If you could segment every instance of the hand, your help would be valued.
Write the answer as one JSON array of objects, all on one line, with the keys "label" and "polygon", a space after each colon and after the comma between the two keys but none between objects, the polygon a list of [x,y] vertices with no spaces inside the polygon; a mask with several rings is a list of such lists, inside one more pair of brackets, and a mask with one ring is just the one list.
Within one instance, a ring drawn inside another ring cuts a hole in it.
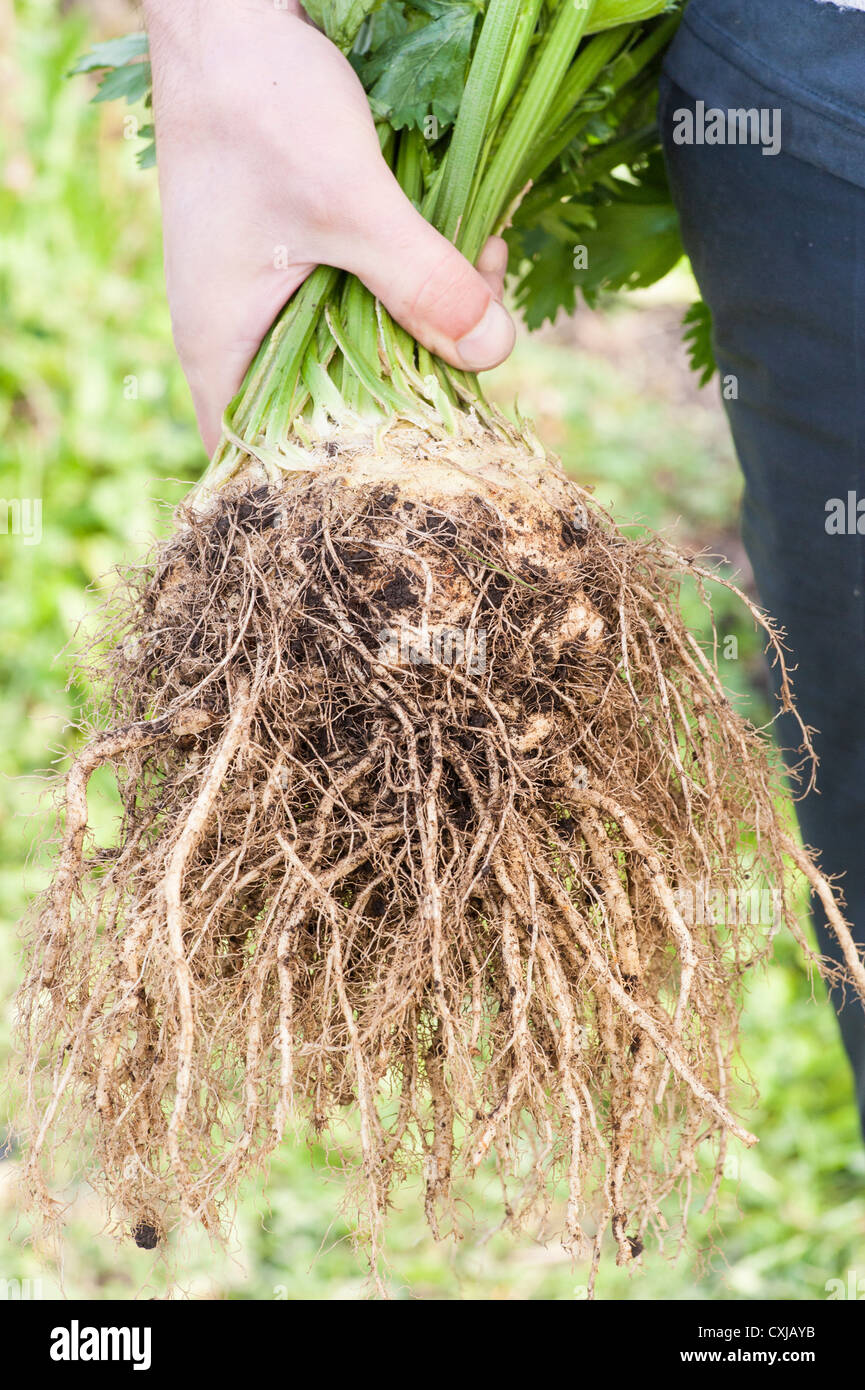
[{"label": "hand", "polygon": [[276,314],[319,262],[354,272],[415,338],[452,364],[478,370],[498,365],[513,348],[514,327],[501,302],[507,248],[501,238],[490,238],[476,270],[412,206],[384,161],[363,88],[341,52],[305,18],[299,5],[277,9],[271,0],[144,0],[154,74],[154,102],[167,286],[176,346],[191,389],[202,437],[209,453],[219,441],[221,415]]}]

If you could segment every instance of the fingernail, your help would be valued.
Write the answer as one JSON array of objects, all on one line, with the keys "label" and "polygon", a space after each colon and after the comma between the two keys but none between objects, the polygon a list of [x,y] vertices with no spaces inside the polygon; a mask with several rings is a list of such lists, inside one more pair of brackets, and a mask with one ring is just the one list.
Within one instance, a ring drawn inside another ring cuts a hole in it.
[{"label": "fingernail", "polygon": [[513,323],[504,307],[496,299],[491,299],[478,325],[456,343],[457,352],[462,363],[466,368],[476,371],[496,365],[507,356],[513,345],[515,333]]}]

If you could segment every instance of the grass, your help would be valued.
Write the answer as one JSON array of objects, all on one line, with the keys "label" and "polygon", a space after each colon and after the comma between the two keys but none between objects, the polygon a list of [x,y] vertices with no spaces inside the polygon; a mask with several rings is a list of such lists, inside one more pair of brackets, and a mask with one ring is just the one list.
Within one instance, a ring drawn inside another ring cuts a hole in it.
[{"label": "grass", "polygon": [[[132,26],[119,2],[114,28],[94,32],[82,7],[28,0],[0,4],[0,118],[0,336],[5,344],[0,370],[0,499],[41,498],[44,530],[38,546],[0,533],[0,679],[4,692],[0,718],[0,911],[2,915],[0,1048],[9,1046],[10,998],[18,970],[15,924],[44,876],[44,854],[31,850],[46,825],[41,774],[75,738],[68,727],[86,690],[80,683],[64,692],[69,657],[56,658],[104,599],[112,565],[137,560],[203,462],[188,396],[173,352],[162,282],[155,176],[136,170],[133,141],[123,140],[122,112],[88,106],[86,84],[63,76],[86,42]],[[773,966],[753,983],[745,1021],[744,1052],[762,1095],[747,1123],[762,1136],[756,1151],[732,1155],[715,1221],[695,1219],[693,1243],[677,1262],[647,1254],[641,1275],[628,1275],[608,1264],[599,1281],[600,1298],[820,1300],[829,1280],[865,1269],[865,1165],[847,1070],[830,1011],[818,1001],[793,947],[780,941]],[[690,290],[679,271],[659,291],[524,340],[496,380],[495,395],[535,417],[542,437],[620,518],[633,517],[669,531],[680,543],[723,551],[744,566],[734,527],[739,480],[712,387],[701,396],[687,376],[676,327]],[[341,1185],[321,1149],[287,1143],[274,1163],[266,1195],[250,1189],[240,1209],[236,1242],[227,1256],[194,1237],[180,1251],[183,1288],[194,1297],[349,1300],[361,1295],[364,1280],[338,1212]],[[478,1235],[436,1247],[423,1224],[416,1192],[404,1191],[392,1224],[391,1259],[397,1296],[430,1299],[581,1299],[587,1271],[564,1258],[555,1241],[515,1240],[495,1231],[495,1188],[490,1184],[475,1195]],[[73,1207],[64,1250],[66,1294],[91,1299],[166,1292],[166,1274],[152,1255],[101,1235],[102,1212],[82,1186]],[[26,1242],[26,1223],[15,1220],[15,1149],[0,1165],[0,1279],[41,1279],[43,1296],[56,1296],[61,1286]],[[759,717],[764,691],[756,637],[723,594],[718,608],[721,633],[736,640],[722,666],[725,680]],[[685,595],[695,624],[702,619],[691,595]]]}]

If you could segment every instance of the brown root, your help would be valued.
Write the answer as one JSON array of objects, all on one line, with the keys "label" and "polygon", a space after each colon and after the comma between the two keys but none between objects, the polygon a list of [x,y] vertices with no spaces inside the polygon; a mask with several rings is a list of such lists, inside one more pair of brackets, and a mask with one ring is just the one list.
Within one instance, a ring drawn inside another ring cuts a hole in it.
[{"label": "brown root", "polygon": [[[755,1142],[733,1113],[730,1075],[745,971],[768,952],[772,925],[687,910],[700,883],[723,889],[765,879],[790,927],[797,930],[789,863],[820,897],[843,946],[850,981],[865,998],[865,971],[832,888],[793,838],[764,739],[732,710],[713,665],[678,615],[679,562],[657,540],[627,541],[552,464],[489,443],[433,445],[407,430],[388,454],[327,452],[326,467],[303,482],[261,483],[250,474],[200,512],[187,511],[153,567],[134,578],[106,666],[108,732],[97,733],[67,776],[65,831],[54,882],[35,924],[30,974],[20,997],[30,1115],[27,1173],[32,1197],[47,1209],[50,1152],[84,1113],[93,1117],[97,1177],[124,1228],[151,1244],[185,1218],[217,1231],[241,1180],[262,1163],[297,1116],[326,1134],[346,1109],[359,1117],[366,1233],[375,1264],[390,1193],[407,1171],[423,1170],[428,1220],[438,1235],[455,1229],[453,1182],[496,1158],[512,1223],[550,1202],[558,1179],[567,1185],[566,1241],[592,1250],[593,1279],[604,1229],[611,1229],[620,1263],[635,1259],[671,1190],[689,1191],[698,1144],[715,1146],[717,1183],[728,1137]],[[87,781],[102,762],[114,766],[124,810],[115,848],[97,851],[87,839]],[[783,646],[767,624],[773,655],[783,665]]]}]

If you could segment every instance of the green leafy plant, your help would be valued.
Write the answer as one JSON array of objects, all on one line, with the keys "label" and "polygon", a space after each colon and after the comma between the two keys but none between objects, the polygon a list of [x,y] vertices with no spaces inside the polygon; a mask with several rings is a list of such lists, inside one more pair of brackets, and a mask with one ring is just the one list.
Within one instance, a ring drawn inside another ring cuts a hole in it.
[{"label": "green leafy plant", "polygon": [[712,317],[709,306],[701,299],[689,308],[683,318],[684,336],[692,369],[699,375],[701,387],[707,385],[718,371],[712,340]]},{"label": "green leafy plant", "polygon": [[[147,36],[142,33],[133,33],[123,37],[99,43],[77,60],[70,71],[69,76],[98,72],[103,74],[93,101],[97,103],[123,98],[131,105],[141,101],[148,110],[152,103],[152,79],[151,66],[147,58],[149,49]],[[153,124],[148,121],[139,127],[138,134],[146,142],[136,155],[141,169],[153,167],[156,158]]]},{"label": "green leafy plant", "polygon": [[[762,735],[734,712],[712,661],[683,622],[678,593],[683,573],[704,589],[713,576],[654,538],[628,539],[546,451],[526,421],[511,422],[485,398],[478,381],[416,344],[355,277],[322,265],[286,304],[225,413],[222,441],[167,541],[117,598],[95,662],[105,688],[97,725],[65,781],[65,822],[54,879],[39,907],[20,1009],[31,1123],[26,1171],[33,1204],[51,1218],[51,1147],[93,1115],[98,1177],[127,1233],[149,1250],[184,1220],[217,1232],[240,1182],[272,1153],[293,1118],[338,1146],[346,1107],[359,1119],[358,1234],[380,1279],[381,1233],[395,1187],[411,1172],[423,1177],[425,1217],[438,1237],[457,1232],[453,1177],[495,1164],[510,1225],[547,1213],[559,1180],[567,1190],[564,1241],[593,1251],[591,1289],[606,1230],[626,1266],[665,1228],[658,1202],[678,1191],[688,1206],[698,1148],[719,1183],[728,1141],[755,1142],[730,1107],[743,974],[771,950],[771,931],[685,916],[679,896],[708,873],[727,885],[761,873],[776,883],[785,921],[798,930],[789,864],[819,895],[843,949],[849,981],[865,998],[865,972],[830,886],[794,838]],[[473,262],[496,229],[509,236],[524,312],[538,322],[576,290],[651,283],[678,254],[650,119],[655,78],[677,15],[637,0],[490,0],[486,5],[342,1],[311,10],[355,63],[371,95],[383,152],[409,197]],[[92,843],[87,787],[98,768],[114,771],[124,810],[114,845]],[[793,710],[782,648],[768,619],[739,595],[773,647],[786,709]],[[586,266],[572,255],[576,234],[589,250]],[[121,73],[142,55],[124,47]]]}]

